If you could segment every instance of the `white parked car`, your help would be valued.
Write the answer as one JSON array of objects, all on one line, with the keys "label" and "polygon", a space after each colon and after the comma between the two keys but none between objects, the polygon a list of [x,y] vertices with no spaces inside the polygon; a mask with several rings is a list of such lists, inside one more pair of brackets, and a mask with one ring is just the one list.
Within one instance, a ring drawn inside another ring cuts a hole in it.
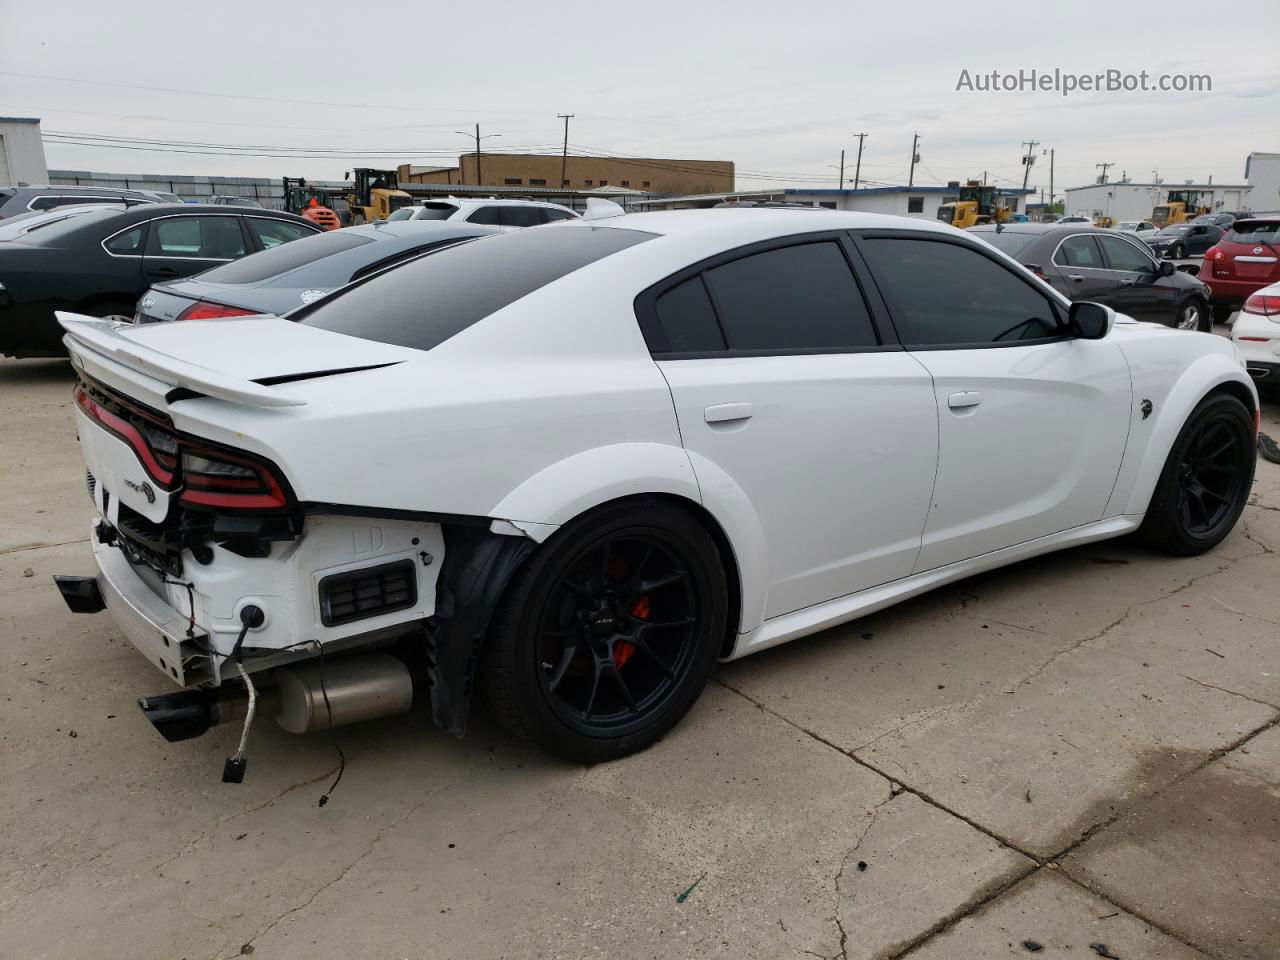
[{"label": "white parked car", "polygon": [[1154,234],[1158,228],[1152,223],[1148,221],[1120,221],[1115,225],[1115,229],[1120,232],[1126,232],[1138,234],[1145,234],[1149,233]]},{"label": "white parked car", "polygon": [[1231,327],[1231,338],[1246,366],[1247,371],[1261,389],[1265,387],[1280,393],[1280,282],[1263,288],[1252,294],[1246,299]]},{"label": "white parked car", "polygon": [[451,220],[497,227],[504,231],[578,218],[579,214],[568,208],[555,203],[512,199],[466,199],[450,197],[446,199],[424,201],[400,208],[390,214],[387,220]]},{"label": "white parked car", "polygon": [[1057,222],[1060,224],[1083,223],[1093,224],[1093,219],[1089,215],[1077,213],[1060,218]]},{"label": "white parked car", "polygon": [[957,579],[1045,552],[1135,532],[1173,554],[1195,554],[1215,546],[1237,522],[1253,478],[1257,394],[1229,340],[1130,321],[1097,304],[1071,303],[1001,252],[941,223],[868,214],[759,209],[646,213],[510,233],[443,250],[383,273],[283,319],[235,319],[129,326],[61,314],[76,373],[75,416],[93,498],[96,577],[58,580],[73,610],[107,609],[132,643],[186,692],[141,701],[160,730],[177,739],[239,713],[249,683],[264,687],[284,728],[301,731],[402,709],[426,686],[437,724],[460,735],[478,667],[503,723],[554,752],[588,762],[619,756],[653,743],[694,704],[718,659],[734,659],[853,619]]}]

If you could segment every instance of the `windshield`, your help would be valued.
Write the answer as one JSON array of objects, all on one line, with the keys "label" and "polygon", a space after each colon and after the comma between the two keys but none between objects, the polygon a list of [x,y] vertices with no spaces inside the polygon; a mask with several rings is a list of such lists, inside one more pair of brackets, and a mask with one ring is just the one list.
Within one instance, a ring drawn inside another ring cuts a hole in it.
[{"label": "windshield", "polygon": [[1184,235],[1190,232],[1190,227],[1183,225],[1176,226],[1167,226],[1158,232],[1162,235],[1177,236]]},{"label": "windshield", "polygon": [[343,230],[337,230],[309,236],[273,247],[269,249],[206,271],[198,276],[201,281],[228,284],[244,284],[257,283],[321,259],[374,241],[374,238]]},{"label": "windshield", "polygon": [[299,315],[302,324],[383,343],[428,350],[502,308],[544,286],[598,260],[654,237],[652,233],[618,228],[588,227],[571,229],[518,231],[452,247],[375,276]]},{"label": "windshield", "polygon": [[1117,224],[1117,229],[1126,230],[1130,230],[1134,229],[1138,226],[1138,222],[1134,221],[1123,221]]},{"label": "windshield", "polygon": [[1267,244],[1280,244],[1280,220],[1254,220],[1252,221],[1237,221],[1230,229],[1225,239],[1229,242]]},{"label": "windshield", "polygon": [[412,219],[414,212],[413,208],[407,207],[403,207],[392,212],[387,219],[388,222],[408,220]]}]

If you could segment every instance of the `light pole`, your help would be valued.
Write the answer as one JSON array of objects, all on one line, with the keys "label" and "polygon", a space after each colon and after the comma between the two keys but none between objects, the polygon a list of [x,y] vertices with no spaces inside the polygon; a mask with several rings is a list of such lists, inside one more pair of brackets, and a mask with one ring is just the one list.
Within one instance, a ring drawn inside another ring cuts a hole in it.
[{"label": "light pole", "polygon": [[474,136],[476,157],[477,173],[477,186],[482,185],[483,183],[481,168],[481,154],[480,150],[481,140],[501,136],[501,134],[489,134],[481,136],[478,122],[475,126],[474,134],[464,131],[454,131],[458,134],[470,138]]}]

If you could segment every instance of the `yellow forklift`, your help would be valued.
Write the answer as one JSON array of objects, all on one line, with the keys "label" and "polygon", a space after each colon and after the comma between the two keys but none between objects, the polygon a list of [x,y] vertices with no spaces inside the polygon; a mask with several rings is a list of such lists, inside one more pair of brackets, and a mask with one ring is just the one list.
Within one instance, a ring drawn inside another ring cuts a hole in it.
[{"label": "yellow forklift", "polygon": [[966,228],[980,224],[1009,222],[1012,216],[1010,209],[999,201],[998,187],[983,185],[972,179],[966,185],[959,188],[959,201],[940,205],[936,218],[958,228]]},{"label": "yellow forklift", "polygon": [[1179,190],[1170,190],[1167,203],[1154,206],[1150,221],[1160,228],[1170,225],[1186,223],[1197,216],[1210,213],[1212,209],[1205,202],[1205,197],[1211,197],[1211,193],[1207,191]]},{"label": "yellow forklift", "polygon": [[383,170],[368,168],[357,168],[350,172],[353,176],[353,187],[346,196],[351,218],[351,224],[355,225],[387,219],[395,210],[412,204],[412,196],[398,188],[398,172],[394,170]]}]

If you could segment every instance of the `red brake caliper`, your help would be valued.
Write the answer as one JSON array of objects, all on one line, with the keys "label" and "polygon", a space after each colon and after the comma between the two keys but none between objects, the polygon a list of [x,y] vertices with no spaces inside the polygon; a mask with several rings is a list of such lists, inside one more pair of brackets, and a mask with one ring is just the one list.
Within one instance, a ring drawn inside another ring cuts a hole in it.
[{"label": "red brake caliper", "polygon": [[[614,645],[613,656],[616,666],[620,669],[628,662],[635,650],[635,645],[625,641],[619,641]],[[647,595],[641,595],[633,604],[630,610],[631,616],[641,620],[646,620],[650,612],[649,599]]]}]

